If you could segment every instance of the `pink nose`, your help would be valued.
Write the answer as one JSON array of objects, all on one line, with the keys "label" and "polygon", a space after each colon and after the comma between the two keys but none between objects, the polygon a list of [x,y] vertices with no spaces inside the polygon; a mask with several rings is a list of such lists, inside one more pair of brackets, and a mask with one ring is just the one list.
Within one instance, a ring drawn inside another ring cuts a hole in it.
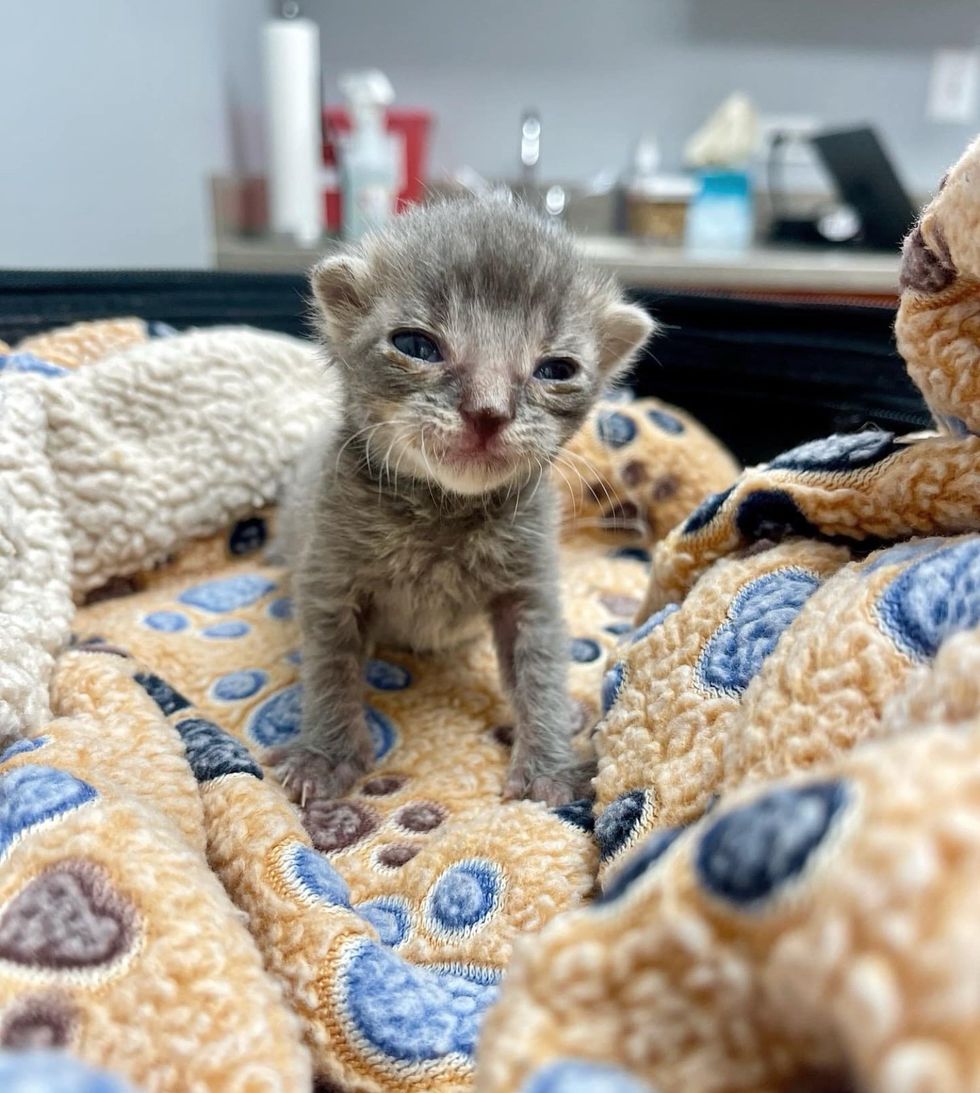
[{"label": "pink nose", "polygon": [[497,436],[511,420],[509,415],[490,408],[482,408],[474,410],[461,409],[460,413],[464,420],[482,444],[486,444]]}]

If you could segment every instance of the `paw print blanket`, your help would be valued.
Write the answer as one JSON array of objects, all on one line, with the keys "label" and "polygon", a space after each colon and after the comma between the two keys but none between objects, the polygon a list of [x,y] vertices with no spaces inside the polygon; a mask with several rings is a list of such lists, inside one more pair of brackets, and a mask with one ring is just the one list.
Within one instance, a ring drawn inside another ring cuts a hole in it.
[{"label": "paw print blanket", "polygon": [[[175,332],[137,319],[59,329],[0,355],[0,680],[0,1051],[1,1087],[186,1091],[299,1091],[331,1089],[436,1091],[473,1088],[478,1031],[499,990],[514,940],[589,899],[598,875],[589,801],[558,810],[500,798],[512,735],[489,639],[438,661],[386,653],[366,665],[363,694],[378,764],[346,799],[295,809],[263,764],[264,756],[299,730],[298,640],[287,573],[267,560],[278,490],[302,443],[337,407],[333,376],[308,343],[244,328]],[[555,480],[568,501],[563,560],[576,738],[590,748],[605,662],[631,625],[647,583],[650,542],[738,472],[728,453],[681,411],[645,402],[604,405],[571,448]]]},{"label": "paw print blanket", "polygon": [[955,1091],[980,1083],[980,936],[972,925],[980,888],[980,154],[978,141],[951,171],[904,246],[898,346],[936,419],[937,434],[906,439],[875,431],[814,441],[742,473],[732,485],[708,498],[655,546],[651,576],[634,629],[613,654],[603,685],[595,822],[600,893],[589,907],[571,911],[516,946],[502,995],[483,1029],[478,1086],[481,1090],[796,1090]]},{"label": "paw print blanket", "polygon": [[85,1090],[467,1090],[572,1093],[588,1090],[971,1089],[980,1078],[980,947],[974,921],[980,889],[980,541],[974,388],[980,374],[980,146],[956,166],[907,244],[898,342],[942,432],[917,440],[874,433],[816,441],[745,472],[684,412],[650,401],[603,404],[573,443],[557,484],[567,498],[562,573],[578,746],[599,753],[596,798],[555,810],[499,797],[511,735],[489,640],[436,661],[385,651],[365,668],[364,699],[378,763],[346,799],[295,810],[263,765],[264,754],[298,730],[297,642],[288,575],[265,558],[281,481],[304,440],[336,403],[331,378],[308,344],[248,329],[175,332],[134,318],[55,331],[0,355],[0,731],[8,741],[0,762],[0,1085]]}]

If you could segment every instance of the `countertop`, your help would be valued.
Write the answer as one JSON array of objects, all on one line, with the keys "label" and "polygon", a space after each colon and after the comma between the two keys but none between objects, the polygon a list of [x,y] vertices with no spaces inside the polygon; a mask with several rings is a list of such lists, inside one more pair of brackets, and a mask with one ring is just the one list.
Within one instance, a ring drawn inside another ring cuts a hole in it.
[{"label": "countertop", "polygon": [[[599,266],[616,275],[625,286],[637,289],[651,289],[766,293],[889,296],[897,294],[900,260],[899,253],[796,247],[757,246],[738,256],[691,257],[679,248],[653,244],[625,238],[596,236],[581,238],[582,249]],[[288,241],[271,237],[224,236],[216,243],[215,260],[217,269],[256,272],[305,272],[319,256],[337,247],[337,240],[327,239],[316,247],[304,248]]]}]

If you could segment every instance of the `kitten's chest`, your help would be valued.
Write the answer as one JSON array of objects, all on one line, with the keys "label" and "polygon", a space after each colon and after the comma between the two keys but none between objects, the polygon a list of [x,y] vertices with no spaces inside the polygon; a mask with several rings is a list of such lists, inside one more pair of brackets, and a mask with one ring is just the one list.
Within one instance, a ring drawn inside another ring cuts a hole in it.
[{"label": "kitten's chest", "polygon": [[526,549],[495,527],[475,521],[454,527],[450,522],[410,521],[405,527],[389,526],[385,544],[368,566],[373,603],[371,629],[376,641],[424,651],[449,647],[478,634],[494,599],[513,588],[527,569]]}]

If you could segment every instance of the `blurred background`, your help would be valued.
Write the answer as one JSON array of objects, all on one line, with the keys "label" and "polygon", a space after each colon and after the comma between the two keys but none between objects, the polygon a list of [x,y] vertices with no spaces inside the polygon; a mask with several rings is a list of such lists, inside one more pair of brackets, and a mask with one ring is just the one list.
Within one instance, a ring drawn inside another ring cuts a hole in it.
[{"label": "blurred background", "polygon": [[[895,277],[894,238],[864,239],[859,217],[811,137],[827,130],[872,129],[852,154],[869,173],[865,194],[894,199],[896,182],[917,208],[977,128],[980,10],[972,0],[628,0],[413,0],[309,0],[284,6],[253,0],[40,0],[31,4],[5,4],[0,19],[6,50],[0,77],[5,162],[0,177],[0,265],[9,268],[173,268],[300,269],[337,234],[358,234],[341,209],[344,186],[368,184],[344,177],[344,155],[368,155],[330,127],[346,125],[352,100],[340,91],[344,76],[377,69],[390,83],[394,99],[383,108],[396,170],[393,199],[507,183],[580,231],[600,258],[640,283],[684,279],[688,265],[723,283],[741,265],[752,284],[815,290],[835,280],[859,293],[888,293]],[[285,197],[274,171],[304,175],[288,145],[304,137],[275,131],[306,109],[303,88],[276,86],[307,63],[315,49],[317,112],[316,190],[317,238],[311,238],[307,198]],[[316,28],[298,48],[272,43],[273,22]],[[276,218],[276,196],[295,206]],[[871,177],[890,162],[894,177]],[[691,141],[701,129],[701,159]],[[691,211],[704,200],[700,224]]]},{"label": "blurred background", "polygon": [[293,334],[310,333],[306,273],[316,257],[433,195],[501,189],[516,194],[579,235],[583,249],[661,320],[663,335],[650,342],[630,385],[691,409],[749,463],[807,438],[874,425],[903,432],[925,427],[930,417],[893,346],[902,237],[980,125],[980,6],[976,0],[416,0],[36,0],[0,6],[3,168],[0,172],[0,338],[10,344],[55,325],[124,313],[184,328],[239,321]]}]

